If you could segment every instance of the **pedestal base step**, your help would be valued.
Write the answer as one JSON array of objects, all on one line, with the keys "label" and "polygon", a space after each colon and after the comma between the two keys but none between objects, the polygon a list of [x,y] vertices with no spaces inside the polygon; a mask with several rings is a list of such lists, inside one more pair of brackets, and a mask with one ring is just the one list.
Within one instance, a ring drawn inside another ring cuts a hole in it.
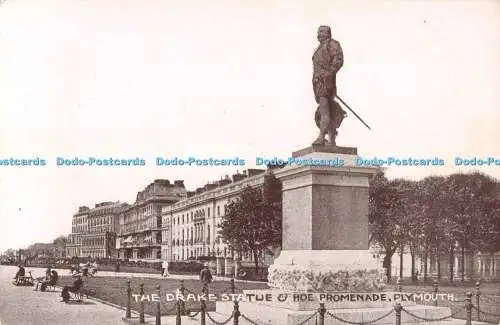
[{"label": "pedestal base step", "polygon": [[[319,318],[319,314],[311,318],[315,311],[301,311],[293,310],[253,303],[245,302],[240,302],[239,307],[240,313],[249,319],[260,324],[285,325],[298,325],[308,319],[311,319],[303,324],[307,325],[316,324],[316,318]],[[327,310],[327,312],[343,320],[350,322],[369,322],[379,318],[389,313],[394,308],[361,308],[357,309],[341,309]],[[405,309],[417,316],[429,319],[436,319],[446,317],[451,315],[450,308],[444,307],[437,307],[421,305],[415,306],[406,306]],[[429,325],[429,323],[412,316],[402,311],[401,316],[401,324],[422,325]],[[216,309],[218,313],[228,315],[232,314],[234,304],[230,302],[217,302]],[[466,322],[462,320],[450,318],[442,321],[433,321],[432,325],[462,325]],[[396,324],[395,310],[391,314],[371,324]],[[325,313],[325,325],[348,325],[348,323],[342,322]]]}]

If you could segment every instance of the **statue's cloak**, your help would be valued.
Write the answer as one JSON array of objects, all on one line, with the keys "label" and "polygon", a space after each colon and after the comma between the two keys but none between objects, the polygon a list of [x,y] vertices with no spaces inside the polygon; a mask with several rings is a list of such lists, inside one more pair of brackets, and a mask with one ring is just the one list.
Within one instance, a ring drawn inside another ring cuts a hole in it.
[{"label": "statue's cloak", "polygon": [[[335,124],[334,122],[335,129],[339,128],[343,120],[347,115],[338,102],[334,100],[332,100],[330,107],[330,117],[334,118]],[[318,128],[320,127],[320,125],[321,115],[319,109],[319,105],[315,113],[315,121]]]}]

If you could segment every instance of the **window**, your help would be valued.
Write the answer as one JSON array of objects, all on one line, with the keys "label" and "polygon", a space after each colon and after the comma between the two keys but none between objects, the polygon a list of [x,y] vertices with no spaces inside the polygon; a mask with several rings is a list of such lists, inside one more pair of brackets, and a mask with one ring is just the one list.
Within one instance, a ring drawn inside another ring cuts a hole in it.
[{"label": "window", "polygon": [[207,210],[207,216],[210,217],[210,207],[208,207]]},{"label": "window", "polygon": [[220,206],[217,206],[217,215],[219,218],[220,214]]}]

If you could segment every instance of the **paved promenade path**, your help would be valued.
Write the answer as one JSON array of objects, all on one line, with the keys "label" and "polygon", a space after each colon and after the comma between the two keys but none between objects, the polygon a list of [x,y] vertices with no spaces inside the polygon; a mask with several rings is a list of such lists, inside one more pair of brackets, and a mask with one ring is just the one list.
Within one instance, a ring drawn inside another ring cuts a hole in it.
[{"label": "paved promenade path", "polygon": [[[17,266],[8,266],[0,265],[0,325],[43,325],[47,324],[54,325],[115,325],[128,324],[122,320],[125,314],[124,310],[110,306],[91,298],[85,299],[83,303],[74,302],[66,303],[61,302],[60,289],[55,292],[35,292],[32,286],[16,286],[12,284],[13,277],[17,271]],[[185,316],[182,317],[182,325],[200,325],[200,319],[199,315],[193,319]],[[27,267],[26,272],[31,271],[34,278],[40,277],[44,275],[45,270],[41,268],[33,268]],[[160,319],[162,324],[175,324],[175,316],[164,316]],[[215,319],[222,321],[228,317],[214,312],[209,312]],[[141,274],[116,273],[120,277],[141,277]],[[101,276],[114,276],[115,272],[97,272]],[[146,315],[146,324],[154,324],[154,318]],[[142,277],[160,278],[160,275],[143,274]],[[132,323],[137,323],[138,314],[133,314]],[[59,274],[64,275],[70,274],[62,270],[57,270]],[[240,325],[248,325],[246,321],[240,319]],[[185,279],[189,277],[179,276],[171,278]]]},{"label": "paved promenade path", "polygon": [[[17,267],[9,266],[0,266],[0,325],[41,325],[45,324],[58,325],[86,325],[95,324],[110,325],[123,324],[121,319],[125,313],[122,310],[111,307],[86,298],[82,303],[72,302],[68,304],[61,302],[60,291],[52,292],[35,292],[34,287],[26,286],[14,286],[12,283],[13,277],[17,271]],[[33,272],[34,277],[43,276],[43,271],[39,272]]]}]

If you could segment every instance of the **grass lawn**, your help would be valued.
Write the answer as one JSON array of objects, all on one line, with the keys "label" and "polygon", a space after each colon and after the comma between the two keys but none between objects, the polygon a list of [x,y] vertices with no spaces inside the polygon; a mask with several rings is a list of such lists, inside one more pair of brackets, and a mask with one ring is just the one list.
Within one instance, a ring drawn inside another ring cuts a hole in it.
[{"label": "grass lawn", "polygon": [[[84,287],[95,292],[94,297],[125,307],[127,303],[127,278],[121,277],[83,277],[84,283]],[[174,294],[180,286],[180,280],[168,279],[146,279],[130,278],[131,284],[132,294],[139,294],[139,284],[144,283],[144,293],[150,295],[156,293],[156,285],[160,284],[161,315],[175,315],[174,302],[167,302],[166,297],[167,293]],[[230,293],[230,281],[215,281],[209,285],[209,292],[218,295],[225,293]],[[244,289],[263,289],[268,288],[266,283],[235,283],[236,293],[240,293]],[[189,292],[201,293],[201,286],[200,281],[185,279],[184,286]],[[156,303],[145,301],[144,304],[146,314],[154,315],[156,310]],[[68,276],[61,276],[59,282],[59,286],[71,285],[74,279]],[[186,301],[186,309],[200,310],[200,302]],[[132,310],[139,311],[139,304],[132,296],[131,305]],[[207,302],[207,309],[210,311],[215,311],[215,302]]]},{"label": "grass lawn", "polygon": [[[160,274],[161,272],[162,271],[152,268],[142,267],[136,266],[132,266],[120,265],[120,272],[129,273],[141,273]],[[115,272],[115,266],[113,265],[99,265],[98,268],[99,271],[108,271]]]},{"label": "grass lawn", "polygon": [[[454,318],[466,319],[465,306],[466,293],[469,292],[473,293],[472,300],[473,305],[477,307],[477,302],[475,282],[456,282],[454,283],[440,283],[438,287],[438,293],[453,294],[453,299],[459,302],[451,302],[446,299],[442,300],[438,300],[438,306],[450,307],[453,313],[460,312]],[[493,315],[480,314],[480,321],[499,324],[500,318],[500,283],[486,282],[480,283],[480,291],[479,310]],[[431,293],[435,292],[431,282],[416,284],[402,283],[402,292]],[[472,315],[472,320],[478,320],[477,315],[477,310],[473,308]],[[387,289],[394,290],[394,285],[389,285]],[[433,302],[426,302],[426,304],[433,305]]]}]

